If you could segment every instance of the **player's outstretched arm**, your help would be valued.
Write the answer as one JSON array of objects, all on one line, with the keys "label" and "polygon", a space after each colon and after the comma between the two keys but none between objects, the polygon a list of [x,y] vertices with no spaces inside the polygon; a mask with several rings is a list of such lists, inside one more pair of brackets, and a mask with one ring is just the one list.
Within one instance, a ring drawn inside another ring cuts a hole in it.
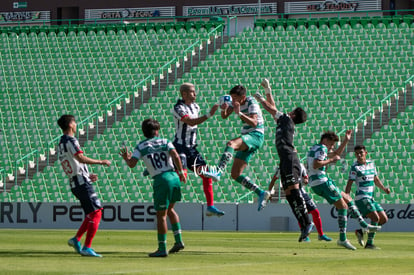
[{"label": "player's outstretched arm", "polygon": [[276,109],[276,108],[273,96],[272,95],[272,90],[270,86],[269,80],[268,79],[265,79],[261,82],[261,86],[264,88],[267,102],[269,103],[269,106]]},{"label": "player's outstretched arm", "polygon": [[345,133],[344,139],[343,140],[339,147],[336,150],[329,154],[330,155],[332,154],[340,156],[343,152],[345,150],[346,146],[350,140],[352,136],[352,130],[347,130]]},{"label": "player's outstretched arm", "polygon": [[263,108],[267,111],[273,116],[277,113],[278,110],[277,109],[275,105],[274,99],[271,92],[271,89],[269,81],[266,79],[265,79],[261,82],[261,86],[264,88],[266,96],[266,100],[260,93],[256,93],[254,97],[262,104]]},{"label": "player's outstretched arm", "polygon": [[128,151],[128,150],[125,146],[120,149],[120,153],[119,153],[122,158],[123,158],[126,163],[130,168],[134,168],[136,165],[138,161],[137,159],[133,158],[132,157],[132,153]]},{"label": "player's outstretched arm", "polygon": [[99,160],[90,158],[81,153],[82,154],[78,154],[74,157],[81,163],[88,164],[98,164],[103,165],[110,166],[111,162],[108,160]]},{"label": "player's outstretched arm", "polygon": [[213,106],[208,113],[204,115],[197,118],[191,118],[188,116],[185,117],[181,120],[185,123],[191,126],[199,125],[200,124],[204,122],[209,118],[214,115],[217,110],[218,110],[219,106],[218,104],[214,104]]}]

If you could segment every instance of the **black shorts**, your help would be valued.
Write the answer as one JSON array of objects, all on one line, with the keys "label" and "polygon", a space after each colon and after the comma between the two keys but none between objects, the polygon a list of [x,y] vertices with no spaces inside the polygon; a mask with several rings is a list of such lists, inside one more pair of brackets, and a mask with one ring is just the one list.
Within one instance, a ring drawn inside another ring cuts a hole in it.
[{"label": "black shorts", "polygon": [[302,188],[300,188],[300,191],[305,201],[306,207],[309,213],[310,212],[314,210],[318,208],[317,207],[315,203],[306,191]]},{"label": "black shorts", "polygon": [[280,173],[282,185],[283,189],[287,189],[289,186],[297,184],[300,182],[301,172],[300,162],[297,156],[297,154],[290,154],[282,158],[280,158]]},{"label": "black shorts", "polygon": [[80,202],[83,209],[86,215],[95,211],[102,208],[101,202],[98,198],[96,193],[92,185],[88,183],[84,183],[86,184],[79,185],[76,187],[71,189],[72,192],[75,196]]},{"label": "black shorts", "polygon": [[173,143],[180,157],[183,166],[185,169],[185,167],[193,171],[197,167],[206,165],[206,163],[204,159],[201,155],[197,150],[196,147],[190,147],[190,148],[179,144]]}]

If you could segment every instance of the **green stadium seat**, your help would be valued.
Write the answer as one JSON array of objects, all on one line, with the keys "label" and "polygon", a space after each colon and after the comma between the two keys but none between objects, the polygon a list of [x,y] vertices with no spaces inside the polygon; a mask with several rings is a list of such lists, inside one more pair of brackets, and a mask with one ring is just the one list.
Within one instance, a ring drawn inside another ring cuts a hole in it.
[{"label": "green stadium seat", "polygon": [[[414,26],[410,18],[356,18],[265,20],[263,26],[248,30],[230,39],[228,44],[199,64],[199,69],[194,69],[183,76],[183,81],[195,80],[199,89],[211,93],[199,98],[203,111],[236,82],[240,82],[248,87],[248,91],[254,93],[263,77],[271,75],[274,89],[281,88],[283,92],[275,97],[285,112],[294,104],[306,106],[313,118],[297,129],[300,142],[296,145],[301,155],[316,140],[323,129],[341,129],[335,125],[351,126],[353,120],[405,80],[394,75],[412,75],[412,51],[409,28]],[[83,118],[97,110],[106,110],[106,104],[133,85],[138,77],[154,72],[172,56],[204,35],[209,26],[200,23],[182,24],[129,24],[125,26],[110,25],[103,28],[71,28],[30,32],[21,36],[0,34],[2,38],[0,50],[3,58],[4,84],[14,94],[20,94],[18,101],[7,105],[1,113],[8,114],[1,122],[17,130],[7,140],[13,142],[6,151],[0,151],[4,155],[9,155],[9,148],[17,147],[13,153],[21,154],[22,149],[15,145],[30,141],[16,129],[31,127],[25,118],[23,108],[13,109],[22,103],[26,106],[32,106],[33,116],[40,119],[36,127],[46,130],[39,133],[39,138],[27,147],[34,148],[60,134],[53,123],[62,111],[71,111]],[[152,201],[152,193],[149,180],[141,178],[138,172],[127,172],[120,162],[115,161],[114,170],[95,168],[102,181],[96,187],[104,201]],[[60,171],[46,169],[43,176],[28,182],[22,190],[13,190],[13,199],[47,201],[69,201],[74,199],[67,188]],[[142,137],[134,120],[127,119],[115,125],[113,130],[125,129],[125,131],[106,131],[103,135],[85,144],[85,149],[98,148],[90,153],[95,156],[112,158],[120,141],[127,139],[132,145]],[[218,119],[199,126],[202,152],[209,161],[216,161],[224,145],[232,136],[224,131],[215,132],[207,128],[234,127],[239,131],[240,125],[233,120],[222,121]],[[132,113],[135,118],[145,115],[152,110],[163,110],[162,114],[156,113],[152,114],[165,122],[163,134],[173,137],[174,127],[170,111],[178,96],[178,83],[166,88],[159,98],[146,104],[142,109]],[[264,149],[256,155],[250,169],[259,175],[251,174],[256,182],[265,182],[276,162],[273,142],[274,128],[268,127]],[[244,196],[247,192],[233,181],[234,186],[230,190],[227,184],[216,187],[218,201],[227,202],[232,201],[253,202],[254,196]],[[197,180],[184,196],[185,201],[204,202],[204,196]],[[381,163],[393,168],[378,167],[389,177],[391,172],[395,174],[407,163]],[[392,137],[373,135],[371,144],[383,143],[390,144]],[[401,126],[398,131],[406,133],[403,140],[413,138],[411,129]],[[321,108],[317,102],[338,102],[330,108]],[[274,125],[271,116],[265,116],[267,125]],[[336,170],[334,174],[342,182],[344,175]],[[54,182],[55,188],[45,186],[49,182]],[[70,100],[75,95],[80,95],[78,101]],[[398,196],[399,201],[409,200],[404,196]],[[341,102],[333,98],[331,94],[337,94]],[[401,147],[412,153],[414,148]],[[370,95],[360,95],[369,89]],[[159,56],[153,56],[153,51],[160,52]],[[79,108],[72,109],[75,103],[79,103]],[[156,40],[165,42],[153,45]],[[347,103],[354,108],[344,108]],[[119,68],[119,62],[126,65]],[[362,77],[369,72],[369,77]],[[379,155],[378,160],[385,158]]]}]

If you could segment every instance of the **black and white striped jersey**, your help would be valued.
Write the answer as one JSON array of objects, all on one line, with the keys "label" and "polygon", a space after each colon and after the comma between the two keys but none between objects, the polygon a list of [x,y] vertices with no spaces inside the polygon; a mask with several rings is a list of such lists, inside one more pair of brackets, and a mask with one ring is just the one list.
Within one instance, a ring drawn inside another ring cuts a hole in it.
[{"label": "black and white striped jersey", "polygon": [[196,103],[192,103],[189,105],[185,104],[181,98],[174,106],[172,111],[174,119],[174,123],[176,128],[176,131],[174,141],[175,144],[179,144],[188,147],[193,147],[197,145],[197,140],[196,142],[197,134],[197,125],[191,126],[187,124],[182,121],[185,117],[198,118],[200,110],[200,106]]},{"label": "black and white striped jersey", "polygon": [[80,162],[74,157],[78,154],[83,153],[78,141],[75,137],[66,135],[62,135],[59,143],[58,152],[60,162],[63,169],[66,174],[70,179],[72,188],[78,185],[86,183],[90,183],[89,174],[88,168],[86,164]]}]

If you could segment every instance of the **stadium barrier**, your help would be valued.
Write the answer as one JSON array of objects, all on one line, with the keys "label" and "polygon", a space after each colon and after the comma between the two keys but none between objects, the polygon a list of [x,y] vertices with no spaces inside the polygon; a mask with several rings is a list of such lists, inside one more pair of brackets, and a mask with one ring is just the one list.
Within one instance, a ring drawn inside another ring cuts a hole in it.
[{"label": "stadium barrier", "polygon": [[[259,213],[256,206],[249,203],[235,204],[216,204],[227,214],[219,218],[215,217],[205,217],[206,205],[198,203],[179,203],[174,207],[180,216],[180,221],[183,230],[230,231],[250,231],[299,232],[297,221],[288,204],[270,204]],[[80,205],[73,203],[19,202],[0,202],[0,223],[2,228],[58,229],[78,228],[84,219],[84,214]],[[102,218],[99,229],[156,230],[156,213],[152,203],[105,203],[103,207]],[[414,209],[412,204],[383,204],[382,206],[388,217],[388,222],[382,227],[381,232],[412,232],[414,225]],[[329,204],[319,204],[318,208],[323,219],[323,228],[325,232],[338,232],[337,210]],[[349,232],[360,227],[356,219],[348,218],[348,225]],[[317,233],[312,233],[309,237],[314,238]],[[336,233],[330,237],[337,238]]]}]

